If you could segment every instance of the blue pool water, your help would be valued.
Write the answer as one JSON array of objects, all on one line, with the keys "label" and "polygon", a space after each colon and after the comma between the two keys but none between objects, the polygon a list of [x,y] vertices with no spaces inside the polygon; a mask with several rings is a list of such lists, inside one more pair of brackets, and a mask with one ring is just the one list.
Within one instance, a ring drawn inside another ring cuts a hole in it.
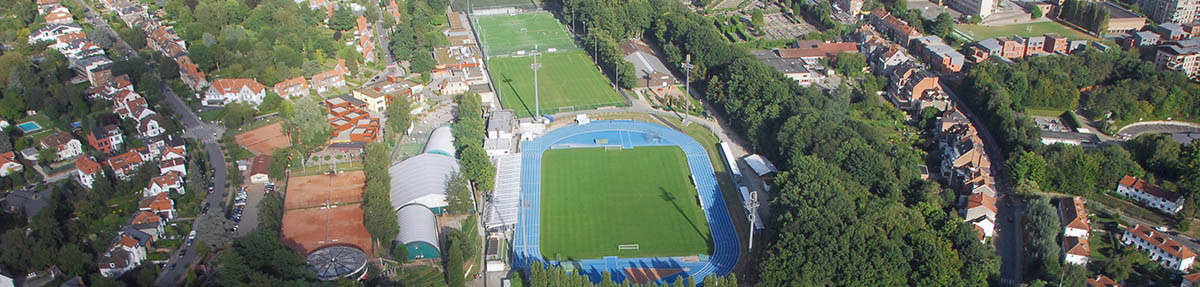
[{"label": "blue pool water", "polygon": [[35,122],[29,121],[31,122],[27,122],[19,124],[18,127],[25,133],[27,133],[35,131],[40,130],[42,127]]}]

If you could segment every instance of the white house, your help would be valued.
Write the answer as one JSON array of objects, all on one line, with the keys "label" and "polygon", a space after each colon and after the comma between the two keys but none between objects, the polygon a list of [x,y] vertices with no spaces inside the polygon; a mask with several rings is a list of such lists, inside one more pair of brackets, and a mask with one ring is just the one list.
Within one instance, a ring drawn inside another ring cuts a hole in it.
[{"label": "white house", "polygon": [[75,164],[77,171],[78,179],[80,184],[88,188],[93,188],[96,176],[101,175],[102,169],[100,164],[90,157],[81,157],[76,160]]},{"label": "white house", "polygon": [[81,142],[65,132],[58,132],[44,137],[40,143],[42,149],[54,149],[58,155],[57,160],[61,160],[75,157],[81,155],[83,152]]},{"label": "white house", "polygon": [[146,197],[139,201],[139,210],[151,212],[159,215],[168,220],[174,219],[177,215],[173,200],[169,197],[167,193],[160,193],[154,196]]},{"label": "white house", "polygon": [[127,234],[122,234],[114,245],[101,256],[98,261],[99,271],[102,276],[111,278],[120,276],[130,270],[137,268],[146,257],[147,253],[144,245],[133,237]]},{"label": "white house", "polygon": [[204,98],[204,104],[210,106],[223,106],[235,102],[247,103],[256,106],[260,104],[265,97],[266,88],[254,79],[246,78],[238,78],[236,79],[218,79],[213,81]]},{"label": "white house", "polygon": [[1117,192],[1123,196],[1127,197],[1148,207],[1155,208],[1167,213],[1174,214],[1178,212],[1183,208],[1184,202],[1184,198],[1177,193],[1169,191],[1158,186],[1149,183],[1142,179],[1126,175],[1121,179],[1117,188]]},{"label": "white house", "polygon": [[1089,225],[1083,199],[1079,197],[1060,198],[1059,205],[1059,210],[1064,230],[1064,236],[1085,237],[1089,237]]},{"label": "white house", "polygon": [[167,174],[173,172],[177,172],[183,175],[187,174],[185,163],[185,160],[181,158],[176,158],[172,159],[159,161],[160,174]]},{"label": "white house", "polygon": [[14,152],[10,151],[4,153],[0,153],[0,176],[6,176],[23,170],[23,165],[16,160],[16,156]]},{"label": "white house", "polygon": [[1147,252],[1151,260],[1157,261],[1162,265],[1170,269],[1185,272],[1189,269],[1195,260],[1196,254],[1186,246],[1148,227],[1139,224],[1132,227],[1127,227],[1122,237],[1122,244],[1136,246],[1137,249]]},{"label": "white house", "polygon": [[176,171],[171,171],[159,176],[157,176],[152,178],[150,184],[143,192],[143,196],[149,197],[150,196],[155,196],[169,192],[171,189],[175,189],[179,194],[186,194],[183,183],[183,174]]},{"label": "white house", "polygon": [[1064,235],[1062,248],[1064,256],[1064,260],[1066,263],[1078,265],[1086,265],[1090,259],[1090,249],[1087,237],[1065,236]]},{"label": "white house", "polygon": [[961,212],[966,222],[972,223],[978,232],[978,236],[981,241],[985,238],[990,237],[994,234],[994,225],[997,213],[996,198],[984,192],[969,195]]}]

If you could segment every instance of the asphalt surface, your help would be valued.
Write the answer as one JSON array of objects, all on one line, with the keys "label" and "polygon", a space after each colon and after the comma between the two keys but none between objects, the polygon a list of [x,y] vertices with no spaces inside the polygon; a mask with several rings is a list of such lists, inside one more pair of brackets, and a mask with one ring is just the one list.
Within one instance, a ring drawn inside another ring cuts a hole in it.
[{"label": "asphalt surface", "polygon": [[[995,189],[999,197],[998,201],[996,229],[992,242],[998,255],[1001,259],[999,286],[1019,286],[1023,280],[1023,230],[1022,219],[1026,204],[1015,196],[1010,184],[1003,183],[1005,170],[1002,165],[1005,161],[1005,155],[999,148],[999,144],[991,134],[987,122],[983,120],[964,104],[955,104],[963,112],[976,128],[985,145],[985,150],[989,159],[993,164],[992,174],[996,180]],[[954,103],[965,103],[950,89],[943,85],[943,90],[947,92]]]},{"label": "asphalt surface", "polygon": [[[212,164],[213,172],[210,176],[211,182],[214,186],[214,190],[203,201],[211,206],[209,212],[223,212],[223,199],[225,194],[226,168],[225,160],[217,140],[220,134],[224,133],[224,128],[213,124],[203,122],[179,97],[171,88],[164,85],[164,93],[167,104],[173,111],[175,117],[184,127],[183,136],[203,143],[208,162]],[[176,264],[176,269],[165,268],[155,282],[155,286],[176,286],[196,259],[192,245],[187,245],[178,249],[169,259],[167,265]],[[96,11],[95,7],[81,0],[75,0],[89,9],[88,18],[95,29],[109,34],[114,40],[115,49],[124,54],[134,57],[140,57],[120,37]],[[193,224],[193,231],[203,217],[199,217]],[[158,73],[152,66],[148,71],[154,73]],[[177,256],[181,252],[186,252],[184,256]],[[193,192],[207,192],[202,190]]]}]

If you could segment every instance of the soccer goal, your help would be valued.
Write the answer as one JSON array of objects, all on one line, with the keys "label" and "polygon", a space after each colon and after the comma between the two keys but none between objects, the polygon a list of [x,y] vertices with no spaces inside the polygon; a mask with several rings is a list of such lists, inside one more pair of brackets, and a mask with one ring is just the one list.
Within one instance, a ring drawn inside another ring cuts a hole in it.
[{"label": "soccer goal", "polygon": [[621,251],[638,251],[640,248],[639,244],[620,244],[622,245],[618,245],[618,250]]},{"label": "soccer goal", "polygon": [[604,150],[608,151],[613,150],[622,150],[623,148],[622,146],[618,145],[605,145],[604,148]]}]

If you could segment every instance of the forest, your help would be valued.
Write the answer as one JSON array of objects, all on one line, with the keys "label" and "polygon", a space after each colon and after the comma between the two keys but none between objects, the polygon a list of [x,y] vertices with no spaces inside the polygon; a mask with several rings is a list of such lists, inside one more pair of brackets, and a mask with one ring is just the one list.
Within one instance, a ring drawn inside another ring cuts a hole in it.
[{"label": "forest", "polygon": [[[163,6],[167,16],[174,22],[173,27],[186,42],[192,60],[208,73],[223,78],[254,78],[265,85],[270,86],[277,82],[299,76],[309,77],[324,70],[336,58],[346,58],[348,68],[357,68],[351,61],[359,61],[360,53],[355,52],[353,45],[347,46],[342,43],[352,38],[353,30],[333,30],[322,24],[326,17],[323,11],[300,6],[289,0],[272,0],[252,1],[230,0],[212,1],[170,0]],[[340,12],[343,16],[350,11]]]},{"label": "forest", "polygon": [[[942,190],[934,184],[920,179],[916,167],[921,160],[912,147],[889,142],[875,129],[852,117],[845,93],[826,94],[815,88],[804,88],[725,41],[705,17],[692,13],[675,1],[650,0],[647,16],[627,14],[630,9],[606,2],[560,0],[549,2],[561,7],[575,7],[590,19],[588,30],[604,29],[611,35],[639,35],[662,49],[668,67],[677,67],[689,53],[696,67],[692,72],[693,89],[704,91],[701,95],[732,121],[733,129],[746,136],[756,153],[767,155],[785,170],[775,181],[777,218],[771,218],[769,225],[779,238],[768,244],[768,258],[756,264],[757,273],[742,275],[757,278],[761,285],[828,286],[883,285],[938,286],[985,286],[998,271],[999,261],[991,249],[975,238],[974,230],[957,215],[952,200],[944,200]],[[572,10],[562,9],[559,17],[567,17]],[[878,100],[860,97],[852,101]],[[635,0],[626,5],[645,5]]]}]

